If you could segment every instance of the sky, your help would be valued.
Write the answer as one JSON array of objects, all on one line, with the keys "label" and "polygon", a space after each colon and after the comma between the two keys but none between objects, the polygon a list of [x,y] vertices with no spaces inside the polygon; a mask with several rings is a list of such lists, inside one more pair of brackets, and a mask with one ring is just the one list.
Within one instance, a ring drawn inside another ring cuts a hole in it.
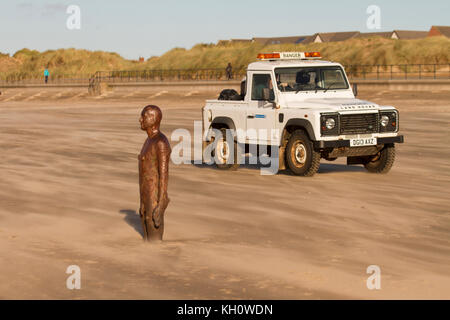
[{"label": "sky", "polygon": [[[241,0],[163,0],[157,1],[143,0],[0,0],[0,52],[12,54],[24,47],[41,51],[63,48],[73,48],[116,52],[128,59],[136,59],[140,56],[147,58],[160,55],[175,47],[189,48],[198,43],[215,43],[221,39],[261,37],[309,35],[318,32],[357,31],[365,32],[401,30],[419,30],[428,31],[432,25],[450,25],[450,0],[409,1],[399,0],[313,0],[309,1]],[[371,4],[380,7],[380,30],[369,30],[366,23],[370,15],[366,11]],[[69,30],[67,22],[71,15],[66,12],[70,4],[80,7],[80,29]]]}]

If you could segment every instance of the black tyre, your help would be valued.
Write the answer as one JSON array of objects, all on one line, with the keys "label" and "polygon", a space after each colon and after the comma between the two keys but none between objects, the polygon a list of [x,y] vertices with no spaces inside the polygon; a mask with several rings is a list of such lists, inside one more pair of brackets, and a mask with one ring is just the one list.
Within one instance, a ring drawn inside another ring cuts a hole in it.
[{"label": "black tyre", "polygon": [[392,168],[395,158],[395,144],[390,144],[392,145],[387,145],[377,154],[369,159],[364,165],[367,170],[372,173],[379,173],[384,174],[388,172]]},{"label": "black tyre", "polygon": [[[225,170],[234,170],[239,167],[238,158],[239,153],[238,144],[235,140],[229,141],[227,139],[226,129],[222,127],[221,131],[222,137],[216,141],[214,141],[215,145],[214,152],[215,162],[218,169]],[[235,148],[234,149],[233,156],[231,160],[231,147]]]},{"label": "black tyre", "polygon": [[285,152],[286,162],[289,168],[295,175],[304,176],[313,176],[317,171],[320,165],[320,153],[315,151],[313,147],[313,143],[305,132],[301,130],[296,130],[289,139]]}]

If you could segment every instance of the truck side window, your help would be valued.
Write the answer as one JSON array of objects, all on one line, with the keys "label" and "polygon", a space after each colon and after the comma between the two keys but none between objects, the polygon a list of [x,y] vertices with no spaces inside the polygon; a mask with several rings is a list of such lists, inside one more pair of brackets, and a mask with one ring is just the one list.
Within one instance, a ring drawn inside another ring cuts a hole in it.
[{"label": "truck side window", "polygon": [[252,100],[257,100],[259,101],[263,100],[263,89],[265,88],[269,88],[270,90],[270,99],[271,101],[275,99],[271,76],[270,74],[254,74],[253,76],[252,87]]}]

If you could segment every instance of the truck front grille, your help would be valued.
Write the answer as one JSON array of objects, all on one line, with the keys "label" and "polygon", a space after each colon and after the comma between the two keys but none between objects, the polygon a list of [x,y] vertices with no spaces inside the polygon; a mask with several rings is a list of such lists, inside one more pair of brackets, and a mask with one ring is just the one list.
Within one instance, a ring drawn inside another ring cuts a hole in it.
[{"label": "truck front grille", "polygon": [[378,126],[379,122],[378,117],[379,117],[378,113],[372,113],[368,114],[348,114],[340,116],[340,134],[356,134],[373,133],[378,132]]}]

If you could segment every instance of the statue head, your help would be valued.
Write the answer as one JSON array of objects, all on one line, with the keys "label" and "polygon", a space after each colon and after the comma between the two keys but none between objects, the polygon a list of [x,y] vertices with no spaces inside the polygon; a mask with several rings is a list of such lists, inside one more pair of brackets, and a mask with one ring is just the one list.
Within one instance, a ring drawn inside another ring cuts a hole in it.
[{"label": "statue head", "polygon": [[142,110],[140,119],[141,129],[147,131],[159,131],[160,124],[162,117],[162,113],[159,107],[154,105],[148,105]]}]

